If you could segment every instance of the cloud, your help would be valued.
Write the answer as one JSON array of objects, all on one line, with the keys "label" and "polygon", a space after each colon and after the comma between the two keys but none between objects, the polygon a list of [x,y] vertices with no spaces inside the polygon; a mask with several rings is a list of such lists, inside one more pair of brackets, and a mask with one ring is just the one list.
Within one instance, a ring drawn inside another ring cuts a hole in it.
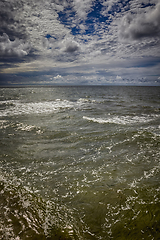
[{"label": "cloud", "polygon": [[80,20],[84,20],[86,19],[89,12],[92,11],[92,6],[94,2],[93,0],[73,0],[73,2],[74,10],[75,10],[77,14],[80,19]]},{"label": "cloud", "polygon": [[124,16],[120,25],[120,32],[119,30],[120,36],[121,38],[126,39],[136,40],[144,38],[149,38],[153,37],[160,36],[160,3],[158,3],[155,7],[155,8],[150,11],[148,11],[144,13],[138,14],[134,14],[130,12],[126,15]]},{"label": "cloud", "polygon": [[102,1],[103,9],[102,8],[102,13],[105,17],[106,13],[107,15],[110,10],[111,12],[112,7],[120,1],[118,0],[109,0],[107,1]]},{"label": "cloud", "polygon": [[22,57],[28,55],[30,48],[28,44],[23,41],[16,38],[14,41],[10,41],[10,40],[7,34],[5,33],[4,32],[2,36],[0,36],[0,53],[1,57]]},{"label": "cloud", "polygon": [[72,40],[67,40],[65,41],[64,42],[64,52],[71,53],[73,53],[77,51],[78,49],[79,51],[79,44],[76,42]]},{"label": "cloud", "polygon": [[62,76],[58,74],[58,75],[53,78],[55,79],[62,79],[63,77]]},{"label": "cloud", "polygon": [[[118,82],[124,82],[124,79],[134,75],[138,79],[145,73],[149,75],[159,76],[159,69],[160,19],[160,4],[159,0],[141,0],[61,0],[14,0],[10,1],[6,0],[0,0],[0,67],[3,73],[21,73],[30,74],[36,72],[44,71],[46,75],[51,71],[52,81],[65,81],[67,75],[69,81],[79,79],[97,81],[105,79],[107,74],[112,81]],[[76,67],[79,69],[77,73],[74,72]],[[89,64],[91,73],[88,72]],[[91,70],[94,65],[95,71]],[[103,70],[108,68],[108,72]]]},{"label": "cloud", "polygon": [[122,80],[122,77],[117,75],[116,78],[116,80]]},{"label": "cloud", "polygon": [[0,34],[1,36],[4,32],[5,33],[9,36],[12,41],[13,39],[14,41],[15,37],[20,38],[26,38],[26,33],[24,23],[24,19],[20,19],[21,14],[23,7],[23,0],[19,0],[7,1],[1,0],[0,3]]}]

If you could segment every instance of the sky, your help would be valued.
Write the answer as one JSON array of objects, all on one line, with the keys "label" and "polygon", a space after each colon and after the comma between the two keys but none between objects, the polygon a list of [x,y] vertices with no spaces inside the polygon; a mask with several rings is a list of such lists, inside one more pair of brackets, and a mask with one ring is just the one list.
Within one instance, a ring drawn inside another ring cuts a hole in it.
[{"label": "sky", "polygon": [[0,86],[9,85],[95,85],[153,85],[160,86],[160,0],[55,0],[0,0]]}]

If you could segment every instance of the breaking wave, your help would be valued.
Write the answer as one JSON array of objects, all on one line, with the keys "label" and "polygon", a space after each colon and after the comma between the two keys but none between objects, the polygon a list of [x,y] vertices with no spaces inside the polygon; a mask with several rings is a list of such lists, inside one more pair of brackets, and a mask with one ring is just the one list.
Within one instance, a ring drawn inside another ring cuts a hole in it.
[{"label": "breaking wave", "polygon": [[34,102],[28,103],[24,103],[17,101],[19,100],[11,101],[5,101],[1,104],[4,104],[5,103],[7,107],[3,110],[2,109],[1,114],[0,116],[8,116],[26,114],[40,114],[45,113],[45,114],[54,112],[59,111],[65,109],[69,109],[74,107],[75,105],[74,103],[66,100],[62,100],[58,99],[57,100],[49,102],[38,102],[32,103]]},{"label": "breaking wave", "polygon": [[141,123],[147,123],[156,119],[157,118],[159,118],[159,115],[147,115],[143,116],[116,116],[110,117],[110,116],[107,118],[98,118],[83,116],[83,119],[94,122],[102,124],[110,123],[111,124],[119,124],[123,125]]}]

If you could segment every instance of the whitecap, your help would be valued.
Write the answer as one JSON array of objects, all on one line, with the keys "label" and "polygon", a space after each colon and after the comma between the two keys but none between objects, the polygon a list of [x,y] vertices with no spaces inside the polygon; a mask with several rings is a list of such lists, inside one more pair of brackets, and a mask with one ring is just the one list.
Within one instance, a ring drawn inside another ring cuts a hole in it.
[{"label": "whitecap", "polygon": [[[10,101],[9,100],[9,105],[7,108],[0,111],[0,115],[1,117],[6,116],[10,116],[26,114],[44,114],[42,113],[48,114],[54,112],[60,111],[64,109],[68,109],[73,108],[78,106],[78,104],[67,100],[56,99],[55,101],[50,101],[25,103],[18,101]],[[8,101],[6,101],[4,102],[8,102]],[[10,104],[11,103],[13,104]]]},{"label": "whitecap", "polygon": [[[153,116],[145,115],[143,116],[115,116],[107,118],[98,118],[83,116],[83,119],[87,119],[86,120],[102,124],[108,123],[113,124],[119,124],[124,125],[131,124],[142,123],[146,123],[154,120],[157,116]],[[110,114],[109,116],[111,116]]]}]

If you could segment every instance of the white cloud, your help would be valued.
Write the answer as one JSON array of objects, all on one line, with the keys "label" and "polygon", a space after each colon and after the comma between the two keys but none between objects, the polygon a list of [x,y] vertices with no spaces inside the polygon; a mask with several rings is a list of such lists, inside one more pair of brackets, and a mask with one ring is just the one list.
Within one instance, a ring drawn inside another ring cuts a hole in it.
[{"label": "white cloud", "polygon": [[53,78],[55,79],[62,79],[63,77],[62,76],[58,74],[58,75]]},{"label": "white cloud", "polygon": [[73,5],[76,12],[78,16],[79,19],[80,17],[80,20],[84,20],[86,19],[89,12],[91,11],[93,3],[94,3],[94,0],[73,0]]},{"label": "white cloud", "polygon": [[131,39],[136,40],[147,37],[154,37],[160,35],[160,3],[158,3],[155,7],[154,9],[150,10],[150,9],[146,12],[138,14],[139,13],[133,14],[130,12],[126,15],[123,18],[120,25],[120,29],[119,34],[120,32],[120,37],[126,39]]},{"label": "white cloud", "polygon": [[[19,9],[18,21],[23,22],[27,37],[27,39],[30,43],[32,47],[38,55],[45,55],[50,54],[51,50],[46,52],[46,47],[49,48],[47,49],[52,48],[52,52],[66,36],[70,37],[70,30],[59,21],[57,12],[63,10],[65,5],[66,5],[66,1],[62,1],[61,5],[58,1],[53,1],[49,0],[45,1],[28,1],[22,0],[23,5],[22,3],[23,8]],[[48,33],[52,38],[48,39],[46,37]]]},{"label": "white cloud", "polygon": [[104,16],[108,15],[108,13],[112,8],[115,4],[119,2],[119,0],[109,0],[105,1],[102,1],[103,9],[102,8],[102,13]]},{"label": "white cloud", "polygon": [[122,80],[122,77],[117,75],[116,78],[116,80]]},{"label": "white cloud", "polygon": [[22,57],[28,55],[30,49],[29,44],[23,42],[25,41],[21,40],[20,40],[16,38],[14,41],[10,41],[10,40],[7,34],[5,33],[4,32],[2,36],[0,36],[0,54],[1,56],[10,57]]}]

